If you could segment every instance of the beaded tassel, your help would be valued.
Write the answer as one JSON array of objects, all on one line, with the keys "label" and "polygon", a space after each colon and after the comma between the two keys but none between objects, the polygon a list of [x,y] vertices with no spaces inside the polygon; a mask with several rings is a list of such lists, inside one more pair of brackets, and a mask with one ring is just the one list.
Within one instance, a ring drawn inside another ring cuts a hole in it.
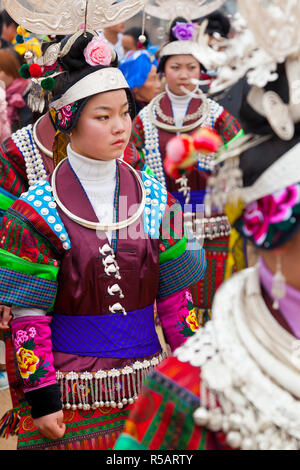
[{"label": "beaded tassel", "polygon": [[65,374],[59,371],[56,373],[57,381],[64,399],[64,408],[73,410],[80,409],[86,410],[106,407],[121,408],[128,404],[132,404],[137,398],[143,383],[146,377],[153,369],[166,355],[162,354],[158,357],[152,358],[151,360],[137,361],[131,366],[126,366],[122,369],[101,370],[94,373],[89,372],[77,373],[72,371]]}]

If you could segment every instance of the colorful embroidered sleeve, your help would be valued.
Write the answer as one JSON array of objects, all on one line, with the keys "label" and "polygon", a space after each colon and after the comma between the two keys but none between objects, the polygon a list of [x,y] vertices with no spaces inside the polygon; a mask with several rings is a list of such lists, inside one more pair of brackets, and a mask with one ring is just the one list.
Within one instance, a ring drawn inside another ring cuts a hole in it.
[{"label": "colorful embroidered sleeve", "polygon": [[19,371],[24,383],[24,393],[38,388],[42,385],[45,386],[56,383],[56,378],[53,363],[51,337],[51,331],[49,326],[52,318],[48,316],[27,316],[12,320],[12,333],[13,339]]},{"label": "colorful embroidered sleeve", "polygon": [[207,430],[196,425],[193,418],[193,413],[199,406],[200,383],[199,368],[194,367],[187,363],[182,363],[174,357],[170,356],[158,366],[155,371],[146,378],[141,392],[126,422],[125,427],[113,450],[217,450],[217,444],[215,435]]},{"label": "colorful embroidered sleeve", "polygon": [[203,277],[206,267],[206,259],[204,250],[192,236],[185,231],[183,221],[183,212],[180,204],[172,195],[168,193],[167,200],[167,204],[160,228],[159,257],[160,272],[159,275],[159,292],[158,299],[162,299],[171,295],[196,283]]},{"label": "colorful embroidered sleeve", "polygon": [[59,260],[65,251],[70,248],[70,241],[58,214],[52,197],[51,188],[47,182],[42,182],[37,186],[33,186],[17,200],[13,204],[4,215],[0,232],[0,274],[1,278],[0,289],[0,304],[11,305],[27,308],[36,308],[49,311],[54,303],[57,289],[57,277],[59,269]]},{"label": "colorful embroidered sleeve", "polygon": [[2,143],[0,147],[0,222],[4,213],[10,206],[28,187],[24,159],[12,139],[10,138]]},{"label": "colorful embroidered sleeve", "polygon": [[172,352],[182,344],[185,342],[188,337],[194,335],[199,328],[194,308],[193,301],[190,291],[188,289],[184,289],[163,299],[157,301],[157,312],[160,319],[166,340],[170,347]]},{"label": "colorful embroidered sleeve", "polygon": [[22,194],[7,211],[3,218],[0,234],[0,303],[24,309],[29,313],[25,316],[13,319],[11,323],[13,340],[20,374],[23,380],[25,396],[32,408],[32,416],[37,417],[45,415],[61,409],[60,393],[56,383],[56,378],[53,362],[50,321],[52,316],[42,315],[33,315],[32,310],[37,309],[45,311],[51,311],[56,296],[57,286],[57,278],[61,259],[66,250],[70,248],[70,241],[57,211],[53,200],[51,186],[45,181],[41,181],[38,185],[30,187],[29,191]]},{"label": "colorful embroidered sleeve", "polygon": [[56,374],[54,366],[54,360],[52,351],[51,332],[50,324],[51,320],[51,316],[30,316],[30,309],[28,309],[29,315],[21,318],[13,319],[11,323],[12,339],[14,346],[15,354],[20,375],[23,382],[23,389],[25,398],[31,407],[31,414],[34,419],[58,411],[62,408],[60,389],[56,381]]},{"label": "colorful embroidered sleeve", "polygon": [[234,140],[244,135],[244,132],[236,118],[229,113],[225,110],[224,110],[216,120],[214,127],[216,131],[221,137],[225,145],[226,144],[230,143]]}]

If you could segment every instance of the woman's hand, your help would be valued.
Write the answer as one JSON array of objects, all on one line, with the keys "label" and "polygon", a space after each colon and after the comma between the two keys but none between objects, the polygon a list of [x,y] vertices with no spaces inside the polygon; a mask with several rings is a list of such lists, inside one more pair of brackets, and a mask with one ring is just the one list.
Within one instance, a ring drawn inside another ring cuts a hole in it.
[{"label": "woman's hand", "polygon": [[45,435],[44,436],[54,440],[57,439],[62,438],[65,432],[66,428],[65,424],[63,423],[63,419],[64,415],[62,410],[53,413],[39,418],[34,419],[34,424],[41,434]]},{"label": "woman's hand", "polygon": [[9,329],[9,323],[12,318],[11,309],[11,308],[5,305],[0,305],[0,329]]}]

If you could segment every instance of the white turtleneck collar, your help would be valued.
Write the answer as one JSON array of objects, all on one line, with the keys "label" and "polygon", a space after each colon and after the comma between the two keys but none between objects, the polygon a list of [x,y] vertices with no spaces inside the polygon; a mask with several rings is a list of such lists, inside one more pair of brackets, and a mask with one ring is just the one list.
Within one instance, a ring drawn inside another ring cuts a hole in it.
[{"label": "white turtleneck collar", "polygon": [[182,126],[183,124],[184,117],[186,116],[191,99],[192,99],[191,96],[186,94],[182,95],[176,95],[170,91],[168,86],[167,84],[165,89],[168,96],[171,102],[172,108],[173,113],[175,121],[175,125],[178,127]]},{"label": "white turtleneck collar", "polygon": [[116,159],[107,161],[99,160],[92,159],[81,155],[73,150],[70,144],[68,144],[67,149],[67,153],[69,161],[76,174],[81,181],[96,181],[111,180],[115,178],[116,166]]},{"label": "white turtleneck collar", "polygon": [[[67,147],[67,153],[69,162],[81,183],[97,216],[98,220],[103,224],[110,224],[113,222],[114,204],[114,198],[116,183],[116,160],[103,161],[91,159],[75,152],[69,143]],[[105,234],[110,241],[111,239],[112,231],[110,231]]]},{"label": "white turtleneck collar", "polygon": [[177,103],[183,105],[183,104],[187,105],[191,101],[191,97],[190,96],[186,94],[182,95],[177,95],[170,91],[170,90],[167,84],[165,88],[165,89],[168,96],[173,105]]}]

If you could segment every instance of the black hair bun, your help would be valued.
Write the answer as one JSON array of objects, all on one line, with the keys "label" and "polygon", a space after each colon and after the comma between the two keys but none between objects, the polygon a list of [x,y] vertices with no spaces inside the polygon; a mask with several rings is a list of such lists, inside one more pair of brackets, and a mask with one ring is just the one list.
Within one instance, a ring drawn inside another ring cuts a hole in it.
[{"label": "black hair bun", "polygon": [[206,29],[206,33],[210,35],[213,35],[213,33],[219,33],[222,37],[226,37],[227,38],[230,31],[231,27],[230,21],[228,19],[222,12],[218,11],[212,13],[205,18],[208,19],[208,24]]},{"label": "black hair bun", "polygon": [[[86,34],[83,34],[78,37],[73,44],[67,54],[59,59],[60,63],[64,70],[72,72],[80,70],[87,67],[87,64],[84,57],[83,52],[89,42],[93,39],[93,35],[87,31]],[[66,36],[61,42],[61,50],[62,50],[71,36]]]}]

